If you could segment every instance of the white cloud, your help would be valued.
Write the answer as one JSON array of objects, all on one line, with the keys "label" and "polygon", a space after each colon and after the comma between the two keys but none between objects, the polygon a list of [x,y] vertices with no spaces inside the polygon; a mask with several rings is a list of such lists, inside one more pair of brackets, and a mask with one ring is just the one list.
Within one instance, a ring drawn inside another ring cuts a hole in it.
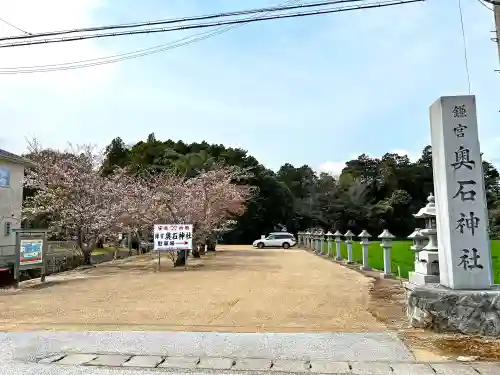
[{"label": "white cloud", "polygon": [[[24,135],[33,134],[39,136],[44,144],[50,145],[60,133],[63,137],[72,125],[69,121],[61,128],[61,124],[75,106],[88,98],[99,95],[102,88],[110,84],[116,76],[116,66],[111,64],[92,68],[45,73],[0,75],[0,112],[3,119],[9,122],[9,127],[15,128],[16,132],[5,135],[4,146],[14,151],[19,151],[19,146],[24,143]],[[103,0],[81,0],[77,1],[51,0],[17,0],[0,2],[0,14],[2,18],[22,29],[32,33],[95,26],[93,19],[97,10],[104,6]],[[19,67],[54,64],[91,59],[104,56],[112,55],[113,51],[100,47],[97,41],[81,41],[77,42],[60,43],[0,49],[0,69]],[[4,37],[21,34],[18,30],[0,22],[0,36]]]},{"label": "white cloud", "polygon": [[338,176],[340,175],[343,168],[345,168],[345,162],[328,162],[328,161],[319,165],[316,169],[319,172],[323,172],[328,173],[334,176]]},{"label": "white cloud", "polygon": [[[18,0],[14,2],[0,2],[0,13],[4,19],[26,31],[34,33],[53,30],[70,29],[96,25],[92,20],[92,13],[104,5],[101,0],[83,0],[75,2],[70,2],[62,0],[47,0],[42,2],[34,0]],[[9,90],[2,89],[3,94],[12,98],[12,94],[27,94],[26,90],[42,90],[46,92],[56,92],[66,95],[76,94],[85,89],[94,88],[108,78],[113,69],[112,65],[105,65],[99,68],[66,71],[49,73],[1,75],[2,86],[8,85]],[[99,49],[94,41],[82,41],[80,42],[57,43],[22,47],[6,48],[0,50],[0,68],[20,67],[53,64],[84,60],[109,55],[110,51]],[[21,34],[20,32],[3,23],[0,29],[0,35],[4,37]]]}]

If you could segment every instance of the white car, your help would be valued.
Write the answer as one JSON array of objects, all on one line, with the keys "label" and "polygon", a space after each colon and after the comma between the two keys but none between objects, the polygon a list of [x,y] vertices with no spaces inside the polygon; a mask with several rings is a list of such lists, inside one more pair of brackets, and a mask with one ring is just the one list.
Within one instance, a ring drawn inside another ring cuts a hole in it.
[{"label": "white car", "polygon": [[272,232],[267,237],[259,239],[253,242],[253,247],[261,249],[265,247],[281,247],[287,249],[296,245],[297,243],[295,238],[293,234],[285,232]]}]

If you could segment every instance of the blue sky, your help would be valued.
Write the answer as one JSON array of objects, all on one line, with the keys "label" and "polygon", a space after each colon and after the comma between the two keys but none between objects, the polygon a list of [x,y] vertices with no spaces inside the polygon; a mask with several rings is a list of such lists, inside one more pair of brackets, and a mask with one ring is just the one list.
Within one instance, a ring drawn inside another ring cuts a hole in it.
[{"label": "blue sky", "polygon": [[[245,148],[267,166],[275,169],[286,162],[298,165],[308,164],[320,170],[339,171],[345,161],[361,153],[377,156],[396,150],[416,158],[430,139],[428,106],[440,96],[468,94],[458,4],[456,0],[427,0],[426,2],[380,9],[347,12],[313,17],[256,23],[242,26],[203,41],[147,57],[121,63],[64,72],[0,76],[0,114],[1,122],[0,147],[20,154],[25,149],[25,137],[35,136],[46,146],[64,148],[68,143],[93,143],[103,147],[118,135],[131,144],[154,132],[158,139],[213,142]],[[84,0],[69,2],[60,0],[0,2],[0,16],[30,32],[185,16],[277,5],[277,0],[202,0],[138,1]],[[487,159],[500,166],[500,79],[497,49],[492,41],[493,14],[476,0],[463,2],[472,92],[477,96],[481,145]],[[170,42],[206,30],[193,30],[188,32],[148,35],[0,50],[0,68],[68,62],[122,53]],[[0,35],[13,35],[18,31],[0,24]]]}]

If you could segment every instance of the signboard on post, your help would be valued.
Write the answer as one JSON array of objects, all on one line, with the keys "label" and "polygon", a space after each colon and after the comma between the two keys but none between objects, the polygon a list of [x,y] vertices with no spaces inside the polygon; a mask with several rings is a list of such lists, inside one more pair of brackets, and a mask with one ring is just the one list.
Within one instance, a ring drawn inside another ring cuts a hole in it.
[{"label": "signboard on post", "polygon": [[21,271],[33,269],[40,269],[41,281],[45,282],[46,268],[47,238],[47,230],[43,229],[15,229],[16,240],[15,253],[14,275],[16,286],[18,286]]},{"label": "signboard on post", "polygon": [[154,251],[169,251],[192,250],[193,224],[154,224]]},{"label": "signboard on post", "polygon": [[453,289],[489,289],[493,282],[492,277],[491,255],[489,247],[488,224],[481,154],[479,145],[475,96],[460,96],[442,97],[430,107],[432,153],[434,184],[436,204],[440,275],[440,284]]},{"label": "signboard on post", "polygon": [[43,239],[20,239],[20,264],[24,266],[25,265],[30,265],[39,264],[43,262],[43,243],[44,243]]}]

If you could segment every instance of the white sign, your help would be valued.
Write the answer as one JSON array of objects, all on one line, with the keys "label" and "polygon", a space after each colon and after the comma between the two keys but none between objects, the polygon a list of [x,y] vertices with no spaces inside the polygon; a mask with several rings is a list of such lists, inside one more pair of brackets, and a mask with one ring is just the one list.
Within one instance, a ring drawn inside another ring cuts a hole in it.
[{"label": "white sign", "polygon": [[453,289],[487,289],[492,285],[491,260],[487,228],[488,222],[482,164],[478,135],[475,96],[455,96],[451,97],[442,97],[430,107],[432,154],[437,223],[440,275],[440,284]]},{"label": "white sign", "polygon": [[161,251],[191,250],[192,246],[193,224],[154,224],[154,250]]}]

